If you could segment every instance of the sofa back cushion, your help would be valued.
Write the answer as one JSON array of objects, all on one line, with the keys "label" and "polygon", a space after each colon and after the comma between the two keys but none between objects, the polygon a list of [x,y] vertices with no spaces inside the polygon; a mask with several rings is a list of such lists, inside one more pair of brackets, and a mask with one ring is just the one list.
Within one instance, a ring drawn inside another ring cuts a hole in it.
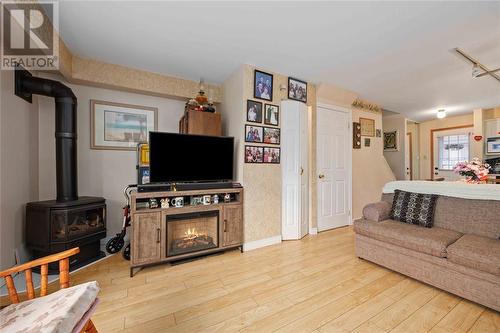
[{"label": "sofa back cushion", "polygon": [[[480,236],[498,239],[500,236],[500,201],[488,200],[478,200],[458,198],[443,196],[437,196],[434,218],[434,226],[456,231],[465,234],[472,234]],[[382,200],[392,204],[394,194],[387,193],[382,195]]]}]

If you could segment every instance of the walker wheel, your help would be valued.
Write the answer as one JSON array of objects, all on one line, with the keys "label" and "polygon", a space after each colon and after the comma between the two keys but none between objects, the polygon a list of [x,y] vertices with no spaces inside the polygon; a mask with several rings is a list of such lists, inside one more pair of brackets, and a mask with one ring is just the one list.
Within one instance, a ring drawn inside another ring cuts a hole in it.
[{"label": "walker wheel", "polygon": [[124,249],[122,253],[122,255],[125,260],[130,260],[130,244],[127,244],[127,245]]},{"label": "walker wheel", "polygon": [[124,244],[124,239],[120,237],[113,237],[108,241],[106,245],[106,249],[108,253],[113,254],[118,252],[123,248]]}]

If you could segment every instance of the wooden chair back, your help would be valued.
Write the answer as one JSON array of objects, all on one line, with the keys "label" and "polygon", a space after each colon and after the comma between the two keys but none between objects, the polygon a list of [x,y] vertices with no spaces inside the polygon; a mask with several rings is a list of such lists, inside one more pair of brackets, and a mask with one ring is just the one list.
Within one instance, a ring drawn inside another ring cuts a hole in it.
[{"label": "wooden chair back", "polygon": [[19,272],[24,272],[26,283],[26,292],[28,299],[32,299],[36,297],[32,278],[32,269],[35,267],[41,266],[41,279],[40,296],[46,296],[48,287],[48,267],[51,262],[59,261],[59,284],[61,289],[69,287],[69,257],[76,254],[80,251],[78,247],[72,249],[37,259],[8,269],[0,272],[0,277],[5,279],[11,303],[19,303],[19,297],[13,281],[13,275]]}]

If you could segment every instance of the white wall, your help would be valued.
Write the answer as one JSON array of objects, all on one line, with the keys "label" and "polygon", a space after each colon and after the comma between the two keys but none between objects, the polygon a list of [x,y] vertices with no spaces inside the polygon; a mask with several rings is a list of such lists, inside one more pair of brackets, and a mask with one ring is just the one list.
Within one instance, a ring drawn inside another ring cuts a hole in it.
[{"label": "white wall", "polygon": [[405,117],[400,114],[383,117],[383,132],[395,130],[399,132],[399,151],[384,151],[384,155],[395,176],[397,180],[404,180],[406,171],[405,160],[405,142],[407,121]]},{"label": "white wall", "polygon": [[[126,185],[136,183],[136,151],[94,150],[90,150],[90,100],[94,99],[113,102],[154,107],[158,107],[158,131],[178,132],[178,122],[184,111],[184,102],[182,101],[79,85],[69,84],[63,81],[72,89],[78,100],[78,127],[77,153],[78,157],[78,190],[80,196],[101,196],[106,199],[107,207],[107,220],[108,238],[121,230],[122,220],[122,208],[125,199],[122,192]],[[40,159],[39,164],[39,200],[54,199],[56,194],[55,178],[54,99],[40,96],[39,101],[39,125],[38,146]],[[49,77],[53,79],[63,80],[59,77]],[[168,148],[164,151],[168,155]]]},{"label": "white wall", "polygon": [[237,70],[230,75],[223,83],[223,98],[220,110],[222,117],[223,135],[234,137],[235,142],[234,177],[233,177],[235,181],[242,182],[243,172],[243,161],[244,157],[243,148],[244,128],[243,124],[245,121],[245,108],[246,102],[243,97],[244,71],[243,66],[240,66]]},{"label": "white wall", "polygon": [[[361,149],[353,149],[352,156],[352,207],[352,217],[356,219],[361,217],[364,206],[370,203],[379,201],[381,197],[383,187],[386,183],[395,179],[394,175],[383,154],[383,137],[371,137],[369,148],[364,145],[365,136],[361,138]],[[375,128],[378,129],[382,128],[382,115],[379,113],[375,113],[354,108],[352,110],[352,122],[359,122],[359,118],[369,118],[375,120]]]},{"label": "white wall", "polygon": [[33,98],[33,105],[14,95],[14,71],[1,71],[1,93],[0,112],[1,116],[0,127],[0,180],[1,184],[0,195],[0,268],[3,269],[14,265],[14,251],[18,250],[21,260],[28,258],[24,248],[24,211],[26,202],[37,200],[38,192],[38,151],[36,147],[38,129],[37,106],[37,97]]}]

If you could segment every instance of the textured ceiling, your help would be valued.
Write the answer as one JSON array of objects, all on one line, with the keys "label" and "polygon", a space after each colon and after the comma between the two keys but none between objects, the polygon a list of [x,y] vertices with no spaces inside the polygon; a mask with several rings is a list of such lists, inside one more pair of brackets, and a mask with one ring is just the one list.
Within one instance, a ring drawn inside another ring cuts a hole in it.
[{"label": "textured ceiling", "polygon": [[468,112],[477,107],[491,107],[500,105],[500,82],[488,77],[471,79],[471,65],[450,51],[455,47],[462,48],[491,68],[500,67],[500,2],[237,2],[121,2],[67,1],[60,3],[60,29],[62,37],[73,52],[81,56],[165,74],[197,80],[202,76],[207,82],[222,83],[241,63],[246,63],[313,82],[334,84],[357,92],[364,98],[378,103],[388,110],[403,113],[412,119],[420,121],[434,117],[437,109],[445,107],[450,115]]}]

